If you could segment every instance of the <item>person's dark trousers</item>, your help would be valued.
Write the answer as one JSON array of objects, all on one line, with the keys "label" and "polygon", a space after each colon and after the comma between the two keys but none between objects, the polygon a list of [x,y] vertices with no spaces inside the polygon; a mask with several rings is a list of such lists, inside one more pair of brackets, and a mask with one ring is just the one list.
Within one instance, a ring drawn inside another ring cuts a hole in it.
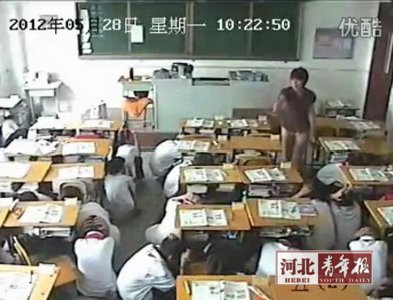
[{"label": "person's dark trousers", "polygon": [[153,300],[175,300],[175,289],[172,289],[168,291],[164,292],[160,290],[156,289],[152,289],[153,295]]}]

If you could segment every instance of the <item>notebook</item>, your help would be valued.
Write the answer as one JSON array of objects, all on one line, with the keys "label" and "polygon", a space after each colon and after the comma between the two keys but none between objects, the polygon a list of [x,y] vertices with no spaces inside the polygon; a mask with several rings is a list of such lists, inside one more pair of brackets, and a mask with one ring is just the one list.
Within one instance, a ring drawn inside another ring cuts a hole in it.
[{"label": "notebook", "polygon": [[393,207],[378,207],[377,209],[381,215],[382,215],[385,220],[389,225],[389,226],[393,226]]},{"label": "notebook", "polygon": [[5,300],[27,300],[29,299],[37,279],[37,276],[33,274],[18,272],[0,272],[0,299]]},{"label": "notebook", "polygon": [[192,294],[191,300],[251,300],[251,297],[247,282],[241,282],[219,281],[195,281],[191,282]]},{"label": "notebook", "polygon": [[179,211],[180,227],[197,227],[216,226],[220,227],[224,226],[228,226],[228,221],[224,209],[183,209]]},{"label": "notebook", "polygon": [[26,208],[19,220],[22,223],[60,223],[62,219],[63,213],[63,207],[60,205],[56,205],[49,204],[45,205],[35,206],[30,206]]}]

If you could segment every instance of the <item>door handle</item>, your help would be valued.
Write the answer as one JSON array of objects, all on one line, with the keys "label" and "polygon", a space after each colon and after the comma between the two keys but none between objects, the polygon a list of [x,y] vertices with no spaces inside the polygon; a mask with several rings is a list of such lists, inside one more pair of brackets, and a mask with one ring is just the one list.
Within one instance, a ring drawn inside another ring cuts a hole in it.
[{"label": "door handle", "polygon": [[391,60],[392,60],[393,42],[393,33],[390,33],[389,36],[387,48],[385,59],[384,71],[386,75],[387,74],[388,74],[390,70]]}]

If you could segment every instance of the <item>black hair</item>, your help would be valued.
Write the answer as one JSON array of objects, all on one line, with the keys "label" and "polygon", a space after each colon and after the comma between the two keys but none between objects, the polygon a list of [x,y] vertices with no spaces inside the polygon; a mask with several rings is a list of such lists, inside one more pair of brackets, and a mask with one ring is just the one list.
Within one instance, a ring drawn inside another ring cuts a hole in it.
[{"label": "black hair", "polygon": [[88,232],[95,231],[102,233],[105,237],[109,235],[109,229],[106,223],[105,222],[102,218],[95,215],[91,215],[82,223],[81,230],[83,236],[87,234]]},{"label": "black hair", "polygon": [[19,201],[39,201],[39,200],[36,194],[30,191],[27,191],[20,193],[18,196]]},{"label": "black hair", "polygon": [[63,200],[66,198],[76,198],[79,200],[83,200],[84,198],[84,194],[81,190],[81,189],[75,186],[66,186],[63,188],[61,188],[60,195],[59,199]]},{"label": "black hair", "polygon": [[196,166],[208,166],[213,165],[215,164],[213,155],[210,153],[197,153],[194,157],[193,162],[192,164]]},{"label": "black hair", "polygon": [[121,157],[115,157],[106,163],[105,170],[107,174],[115,175],[121,173],[123,170],[125,163],[125,159]]},{"label": "black hair", "polygon": [[356,166],[360,166],[365,164],[364,163],[365,160],[362,154],[363,153],[357,152],[350,152],[348,155],[346,162],[350,165]]},{"label": "black hair", "polygon": [[300,67],[292,70],[290,75],[290,79],[297,79],[302,81],[305,86],[309,79],[309,74],[307,70],[301,67]]},{"label": "black hair", "polygon": [[166,258],[170,256],[179,256],[184,252],[185,252],[187,248],[185,243],[177,237],[173,235],[171,235],[167,237],[161,242],[159,250],[162,255]]},{"label": "black hair", "polygon": [[356,202],[360,200],[360,195],[357,191],[353,190],[350,190],[342,194],[341,201],[337,201],[337,206],[353,206],[355,202]]},{"label": "black hair", "polygon": [[334,184],[334,183],[330,185],[326,185],[316,178],[313,178],[315,179],[311,182],[312,190],[310,194],[310,198],[317,199],[321,201],[328,202],[330,201],[330,195],[335,193],[339,191],[342,187],[342,186]]}]

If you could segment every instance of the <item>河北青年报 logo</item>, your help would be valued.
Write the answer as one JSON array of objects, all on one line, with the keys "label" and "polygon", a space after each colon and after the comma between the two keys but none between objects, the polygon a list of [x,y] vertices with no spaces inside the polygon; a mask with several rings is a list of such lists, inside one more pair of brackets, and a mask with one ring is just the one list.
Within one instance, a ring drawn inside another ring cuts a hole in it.
[{"label": "\u6cb3\u5317\u9752\u5e74\u62a5 logo", "polygon": [[329,285],[334,284],[345,285],[372,284],[372,252],[368,251],[276,251],[276,284],[301,285]]}]

